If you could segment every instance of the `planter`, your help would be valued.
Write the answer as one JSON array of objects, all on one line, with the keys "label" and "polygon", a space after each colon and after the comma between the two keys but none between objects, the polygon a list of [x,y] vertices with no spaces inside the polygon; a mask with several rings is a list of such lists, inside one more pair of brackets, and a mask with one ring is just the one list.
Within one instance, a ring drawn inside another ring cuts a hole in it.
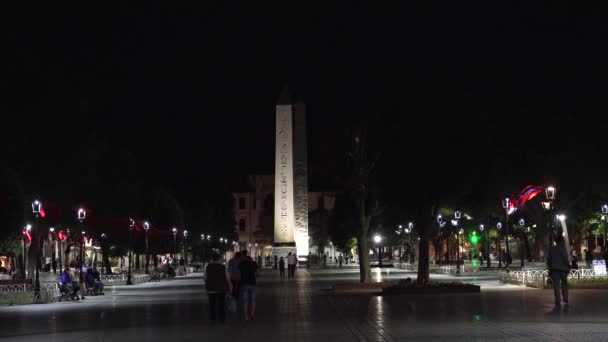
[{"label": "planter", "polygon": [[396,280],[391,282],[363,283],[341,283],[334,285],[333,290],[334,293],[381,293],[384,287],[393,286],[397,285]]},{"label": "planter", "polygon": [[462,293],[480,293],[480,287],[476,285],[457,283],[453,284],[448,283],[444,284],[436,284],[422,287],[414,285],[408,286],[387,286],[382,289],[382,295],[403,294],[419,295],[422,294],[439,294]]}]

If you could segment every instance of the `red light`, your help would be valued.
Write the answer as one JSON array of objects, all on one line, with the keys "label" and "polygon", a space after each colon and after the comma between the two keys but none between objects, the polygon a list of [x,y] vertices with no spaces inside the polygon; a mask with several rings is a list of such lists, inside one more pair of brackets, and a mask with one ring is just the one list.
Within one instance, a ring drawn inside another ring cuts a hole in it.
[{"label": "red light", "polygon": [[40,209],[40,215],[43,219],[44,218],[46,217],[46,213],[45,213],[44,209]]}]

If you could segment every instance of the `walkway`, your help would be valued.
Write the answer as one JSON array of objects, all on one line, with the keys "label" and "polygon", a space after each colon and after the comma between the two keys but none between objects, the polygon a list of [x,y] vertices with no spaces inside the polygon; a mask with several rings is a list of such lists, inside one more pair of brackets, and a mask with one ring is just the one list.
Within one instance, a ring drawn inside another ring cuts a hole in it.
[{"label": "walkway", "polygon": [[[482,294],[430,296],[403,296],[333,295],[324,290],[337,281],[354,281],[359,276],[354,269],[332,270],[298,270],[296,281],[282,280],[272,271],[265,271],[261,277],[258,298],[259,309],[256,322],[243,322],[233,318],[223,326],[212,326],[208,324],[206,301],[201,278],[191,277],[129,287],[117,286],[106,291],[106,296],[91,297],[83,302],[75,302],[0,308],[0,339],[13,341],[250,341],[389,341],[585,341],[599,341],[608,339],[608,297],[601,290],[577,290],[572,292],[570,309],[552,312],[552,291],[500,285],[490,278],[473,278],[466,281],[482,282]],[[396,270],[391,270],[376,277],[402,278],[414,274]],[[440,276],[444,280],[453,280],[448,276]]]}]

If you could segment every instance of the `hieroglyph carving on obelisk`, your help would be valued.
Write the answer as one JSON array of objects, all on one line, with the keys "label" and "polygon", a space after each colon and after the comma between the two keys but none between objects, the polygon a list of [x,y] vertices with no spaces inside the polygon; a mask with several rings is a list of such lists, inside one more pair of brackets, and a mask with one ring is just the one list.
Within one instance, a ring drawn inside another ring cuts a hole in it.
[{"label": "hieroglyph carving on obelisk", "polygon": [[274,226],[274,243],[286,244],[295,242],[294,235],[295,228],[294,207],[293,150],[292,107],[291,104],[277,104],[276,115],[276,138],[275,171],[275,203]]}]

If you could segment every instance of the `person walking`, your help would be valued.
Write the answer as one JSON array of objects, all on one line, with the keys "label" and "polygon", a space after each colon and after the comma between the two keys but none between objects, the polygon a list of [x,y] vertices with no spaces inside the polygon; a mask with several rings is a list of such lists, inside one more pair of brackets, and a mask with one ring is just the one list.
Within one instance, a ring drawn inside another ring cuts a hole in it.
[{"label": "person walking", "polygon": [[339,266],[341,269],[343,261],[344,260],[342,254],[341,253],[339,257],[338,258]]},{"label": "person walking", "polygon": [[239,296],[239,288],[240,276],[239,265],[241,261],[241,252],[236,252],[233,258],[230,259],[228,263],[228,270],[231,281],[233,286],[232,295],[234,299],[238,300]]},{"label": "person walking", "polygon": [[544,257],[544,250],[543,252],[544,247],[543,245],[539,251],[539,262],[545,263],[543,262],[545,262]]},{"label": "person walking", "polygon": [[555,306],[558,307],[561,305],[560,291],[563,298],[563,302],[568,305],[568,290],[567,279],[570,269],[569,259],[567,254],[563,236],[559,235],[555,238],[556,245],[550,247],[547,257],[547,266],[554,290],[555,302]]},{"label": "person walking", "polygon": [[239,265],[239,270],[241,275],[240,282],[240,299],[242,304],[242,308],[245,320],[248,321],[254,320],[256,307],[256,278],[258,265],[251,258],[247,256],[247,250],[242,250],[242,259]]},{"label": "person walking", "polygon": [[220,256],[217,254],[213,254],[211,263],[206,268],[205,276],[206,278],[206,289],[208,294],[210,315],[210,319],[211,323],[215,323],[219,315],[219,322],[224,324],[226,316],[226,294],[232,292],[232,283],[225,267],[225,266],[220,263]]},{"label": "person walking", "polygon": [[280,257],[280,259],[278,265],[280,273],[280,278],[284,278],[285,276],[285,262],[283,258],[284,257]]},{"label": "person walking", "polygon": [[593,263],[593,254],[591,250],[590,249],[586,249],[585,252],[585,258],[586,264],[588,268],[591,268]]},{"label": "person walking", "polygon": [[288,265],[288,276],[289,278],[293,278],[295,275],[295,271],[297,260],[296,255],[291,252],[289,252],[287,257]]},{"label": "person walking", "polygon": [[574,269],[578,269],[578,255],[575,249],[573,248],[570,253],[571,261],[571,268]]}]

